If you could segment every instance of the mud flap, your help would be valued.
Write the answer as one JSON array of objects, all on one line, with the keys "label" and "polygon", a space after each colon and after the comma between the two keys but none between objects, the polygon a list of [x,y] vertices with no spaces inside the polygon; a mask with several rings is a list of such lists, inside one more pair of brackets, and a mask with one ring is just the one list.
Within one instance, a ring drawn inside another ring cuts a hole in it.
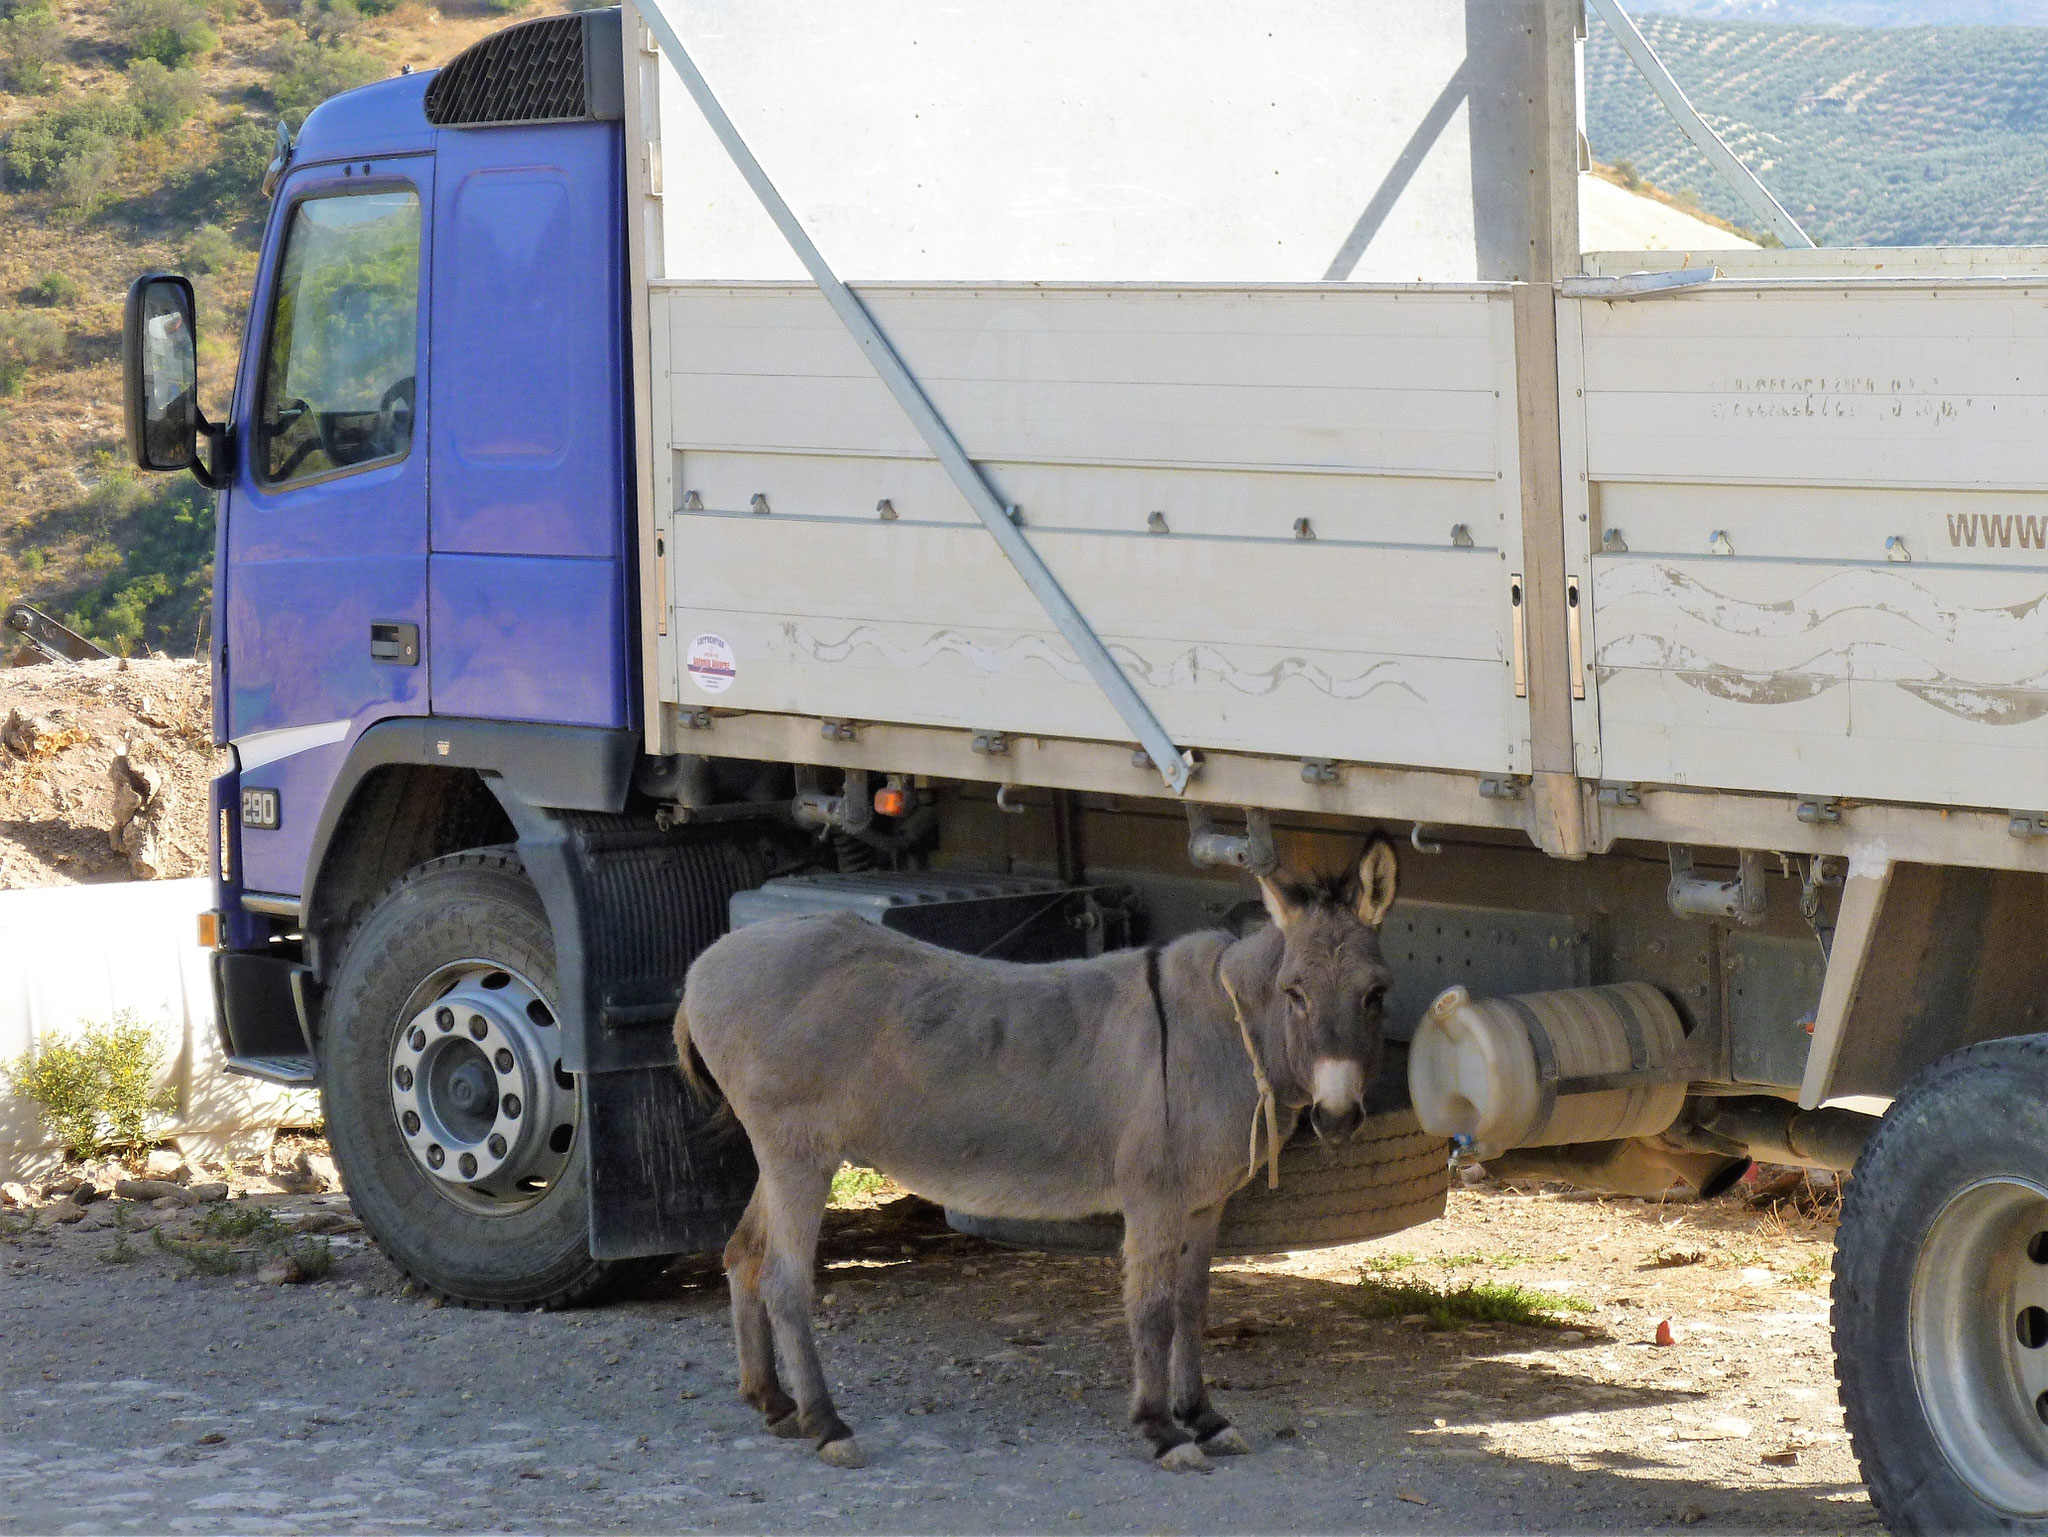
[{"label": "mud flap", "polygon": [[749,1142],[735,1120],[694,1102],[675,1066],[584,1074],[580,1080],[584,1125],[589,1131],[590,1250],[594,1258],[611,1259],[707,1251],[721,1248],[737,1224],[754,1187],[758,1171]]}]

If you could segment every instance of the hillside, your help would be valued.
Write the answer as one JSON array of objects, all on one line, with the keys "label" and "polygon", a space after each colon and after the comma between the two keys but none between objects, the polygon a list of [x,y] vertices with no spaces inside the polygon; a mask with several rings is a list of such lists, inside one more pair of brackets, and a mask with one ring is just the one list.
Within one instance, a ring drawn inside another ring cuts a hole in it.
[{"label": "hillside", "polygon": [[194,653],[208,624],[213,528],[212,500],[188,477],[137,477],[123,468],[118,380],[122,296],[134,274],[155,265],[191,274],[201,296],[202,403],[223,414],[266,206],[258,188],[279,116],[294,125],[332,92],[395,73],[402,64],[435,65],[507,21],[569,8],[560,0],[335,0],[0,0],[0,308],[0,430],[11,450],[0,480],[0,600],[26,596],[114,650]]},{"label": "hillside", "polygon": [[[1831,27],[1752,24],[1644,14],[1636,20],[1696,106],[1820,244],[2048,244],[2048,27]],[[1693,193],[1706,211],[1747,225],[1755,219],[1685,139],[1604,27],[1595,23],[1587,44],[1587,132],[1596,159],[1628,167],[1666,190]]]}]

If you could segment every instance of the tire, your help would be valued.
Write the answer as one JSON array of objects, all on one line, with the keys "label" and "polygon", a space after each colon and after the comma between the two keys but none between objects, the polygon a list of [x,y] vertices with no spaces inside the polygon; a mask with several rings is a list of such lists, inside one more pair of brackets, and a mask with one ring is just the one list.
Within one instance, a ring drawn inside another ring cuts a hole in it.
[{"label": "tire", "polygon": [[[1217,1256],[1237,1256],[1345,1245],[1382,1237],[1442,1216],[1449,1186],[1448,1143],[1422,1131],[1411,1109],[1371,1115],[1355,1137],[1343,1147],[1327,1152],[1311,1138],[1297,1138],[1282,1149],[1279,1190],[1268,1190],[1263,1172],[1229,1199],[1218,1235]],[[948,1209],[947,1220],[956,1230],[1015,1247],[1077,1253],[1111,1253],[1121,1246],[1122,1220],[1114,1214],[1070,1223],[977,1217]]]},{"label": "tire", "polygon": [[[437,859],[411,870],[376,902],[348,940],[329,997],[320,1049],[323,1102],[333,1155],[360,1222],[386,1256],[417,1285],[448,1301],[476,1307],[560,1307],[594,1299],[647,1273],[648,1261],[600,1262],[590,1257],[586,1160],[574,1079],[560,1071],[551,1008],[556,982],[552,933],[539,897],[512,850],[486,848]],[[433,1139],[442,1119],[452,1125],[473,1106],[513,1133],[502,1186],[461,1184],[452,1161],[465,1159],[452,1132],[447,1152]],[[428,1087],[459,1051],[470,1079],[461,1108]],[[402,1125],[393,1081],[415,1088],[407,1060],[420,1068],[412,1128]],[[409,1025],[453,1014],[473,995],[482,1013],[469,1013],[464,1028]],[[496,1092],[506,1083],[528,1091],[519,1104]],[[517,1075],[492,1076],[515,1048]],[[410,1042],[424,1036],[432,1057],[410,1054]],[[440,1157],[441,1176],[428,1168],[422,1143]],[[493,1035],[468,1043],[487,1015]]]},{"label": "tire", "polygon": [[1833,1306],[1837,1375],[1849,1433],[1879,1515],[1894,1533],[1997,1532],[2048,1533],[2048,1034],[1988,1042],[1945,1057],[1922,1072],[1893,1105],[1856,1164],[1837,1238]]}]

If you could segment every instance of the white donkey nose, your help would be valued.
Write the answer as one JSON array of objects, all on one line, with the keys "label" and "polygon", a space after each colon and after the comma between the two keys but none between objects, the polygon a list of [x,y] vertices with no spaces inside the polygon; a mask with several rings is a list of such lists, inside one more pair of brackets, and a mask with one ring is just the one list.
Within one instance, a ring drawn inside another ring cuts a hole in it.
[{"label": "white donkey nose", "polygon": [[1361,1066],[1355,1061],[1330,1058],[1317,1060],[1314,1067],[1312,1086],[1314,1101],[1319,1108],[1333,1112],[1348,1110],[1358,1105],[1362,1098],[1364,1086]]}]

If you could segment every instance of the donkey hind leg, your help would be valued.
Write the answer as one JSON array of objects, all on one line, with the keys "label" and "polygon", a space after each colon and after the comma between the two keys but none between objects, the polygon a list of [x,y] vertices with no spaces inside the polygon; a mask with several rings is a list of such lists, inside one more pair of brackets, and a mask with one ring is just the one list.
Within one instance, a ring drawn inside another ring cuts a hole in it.
[{"label": "donkey hind leg", "polygon": [[1179,1208],[1125,1206],[1124,1275],[1125,1307],[1133,1354],[1134,1380],[1130,1418],[1153,1448],[1155,1463],[1170,1472],[1210,1471],[1212,1467],[1189,1433],[1176,1423],[1170,1409],[1169,1374],[1176,1315],[1176,1282],[1186,1218]]},{"label": "donkey hind leg", "polygon": [[759,1290],[766,1253],[765,1198],[758,1187],[723,1253],[728,1278],[743,1400],[762,1414],[770,1429],[779,1435],[802,1435],[796,1420],[796,1405],[778,1381],[769,1315]]},{"label": "donkey hind leg", "polygon": [[865,1466],[865,1457],[833,1406],[812,1330],[813,1268],[822,1216],[827,1205],[834,1166],[821,1168],[763,1161],[755,1201],[762,1203],[766,1249],[759,1288],[773,1331],[775,1346],[795,1390],[797,1433],[815,1439],[820,1457],[840,1468]]},{"label": "donkey hind leg", "polygon": [[1176,1420],[1191,1432],[1201,1450],[1212,1455],[1238,1455],[1251,1450],[1242,1435],[1214,1406],[1202,1373],[1202,1342],[1206,1326],[1211,1262],[1222,1211],[1221,1204],[1189,1214],[1176,1276],[1174,1329],[1171,1356],[1172,1411]]}]

